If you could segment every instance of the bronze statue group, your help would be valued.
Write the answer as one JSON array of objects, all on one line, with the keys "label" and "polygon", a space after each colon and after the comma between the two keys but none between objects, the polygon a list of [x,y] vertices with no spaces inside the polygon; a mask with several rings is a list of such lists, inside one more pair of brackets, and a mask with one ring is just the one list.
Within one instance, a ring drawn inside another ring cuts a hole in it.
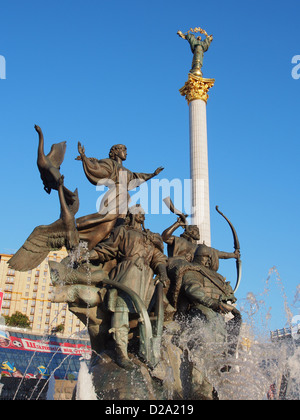
[{"label": "bronze statue group", "polygon": [[[163,168],[158,168],[152,173],[135,173],[122,166],[127,156],[126,146],[119,144],[110,148],[109,157],[101,160],[86,157],[84,148],[78,144],[79,155],[76,159],[81,161],[87,179],[94,185],[104,184],[109,188],[101,203],[99,212],[75,219],[75,215],[79,208],[78,192],[71,193],[64,185],[64,177],[60,175],[60,166],[64,157],[65,148],[63,144],[53,145],[47,157],[41,148],[42,130],[36,126],[39,137],[39,150],[38,165],[46,192],[50,193],[52,189],[57,190],[61,209],[61,217],[50,225],[36,227],[24,244],[9,262],[10,267],[22,271],[35,268],[52,249],[65,247],[70,254],[60,263],[50,262],[51,278],[55,288],[54,302],[68,302],[70,310],[74,313],[88,326],[93,351],[98,354],[107,352],[119,368],[130,371],[136,368],[135,362],[128,354],[129,343],[139,343],[129,351],[142,359],[151,369],[160,361],[160,345],[164,327],[170,320],[178,322],[182,319],[198,319],[215,329],[215,337],[222,337],[225,343],[227,336],[238,337],[242,317],[235,306],[236,299],[232,287],[218,271],[219,259],[240,258],[239,249],[232,253],[219,251],[202,243],[197,226],[187,224],[185,215],[180,214],[176,221],[161,234],[153,232],[145,227],[145,212],[140,205],[129,207],[129,190],[159,174]],[[231,340],[231,352],[235,353],[237,339]],[[179,228],[184,230],[178,237],[174,233]],[[45,164],[41,165],[42,155]]]}]

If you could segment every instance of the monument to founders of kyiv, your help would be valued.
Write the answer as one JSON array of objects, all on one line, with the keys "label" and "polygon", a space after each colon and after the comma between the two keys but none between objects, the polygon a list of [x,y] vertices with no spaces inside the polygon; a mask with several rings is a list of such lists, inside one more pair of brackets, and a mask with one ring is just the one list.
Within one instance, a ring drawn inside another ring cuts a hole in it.
[{"label": "monument to founders of kyiv", "polygon": [[[154,172],[138,173],[124,167],[128,150],[124,144],[112,145],[107,156],[100,159],[86,156],[84,147],[79,143],[77,160],[82,163],[84,174],[92,185],[105,185],[108,189],[101,202],[99,212],[76,218],[79,207],[79,194],[66,189],[64,176],[60,172],[66,150],[66,142],[53,144],[48,155],[44,154],[44,137],[41,127],[35,126],[39,139],[37,163],[46,192],[57,191],[61,213],[59,219],[49,225],[37,226],[9,262],[10,267],[20,271],[26,271],[37,267],[52,249],[66,247],[68,255],[62,262],[49,261],[52,282],[55,287],[53,302],[67,302],[70,310],[87,326],[91,342],[92,356],[89,368],[97,399],[131,399],[163,400],[168,399],[218,399],[215,383],[205,373],[213,367],[218,375],[230,372],[230,358],[235,358],[242,316],[235,306],[235,292],[240,282],[241,266],[238,237],[232,223],[217,209],[230,225],[234,238],[234,252],[220,251],[211,247],[210,230],[206,114],[206,103],[209,91],[215,80],[202,78],[203,56],[214,38],[199,27],[184,34],[178,30],[178,35],[189,42],[193,55],[192,67],[185,85],[179,92],[188,100],[190,115],[190,145],[193,210],[192,224],[188,225],[185,215],[176,210],[169,196],[163,200],[178,219],[160,234],[148,230],[145,213],[140,205],[128,206],[128,198],[130,190],[160,174],[163,168],[159,167]],[[233,288],[218,271],[220,259],[236,259],[237,281]],[[174,234],[179,226],[185,230],[179,237]],[[194,35],[199,32],[207,36],[203,41]],[[163,243],[168,244],[166,256]]]}]

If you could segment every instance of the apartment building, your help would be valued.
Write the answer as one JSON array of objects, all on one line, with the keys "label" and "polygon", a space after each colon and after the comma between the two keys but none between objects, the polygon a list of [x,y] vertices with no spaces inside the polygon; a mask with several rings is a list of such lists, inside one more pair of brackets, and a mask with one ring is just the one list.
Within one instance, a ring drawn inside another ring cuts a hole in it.
[{"label": "apartment building", "polygon": [[53,290],[53,286],[50,278],[48,261],[52,260],[60,262],[67,254],[66,249],[50,252],[47,258],[36,268],[27,272],[19,272],[9,268],[7,263],[12,255],[0,253],[0,290],[4,293],[3,297],[2,310],[0,315],[4,316],[6,315],[10,316],[17,311],[27,315],[30,321],[31,328],[33,333],[44,334],[49,333],[57,326],[63,324],[64,328],[63,335],[67,337],[74,336],[85,328],[83,324],[68,309],[67,304],[51,303],[51,297]]}]

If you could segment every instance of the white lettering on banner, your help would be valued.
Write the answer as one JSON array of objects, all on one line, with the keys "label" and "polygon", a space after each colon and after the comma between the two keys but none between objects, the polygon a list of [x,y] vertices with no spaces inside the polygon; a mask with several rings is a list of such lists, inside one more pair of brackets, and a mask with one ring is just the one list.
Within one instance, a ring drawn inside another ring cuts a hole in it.
[{"label": "white lettering on banner", "polygon": [[70,354],[77,355],[81,355],[84,353],[90,353],[89,349],[83,346],[79,348],[77,347],[73,347],[61,345],[57,345],[45,343],[43,343],[39,341],[30,340],[26,339],[22,339],[22,343],[24,348],[24,350],[35,351],[46,353],[59,353],[67,355]]}]

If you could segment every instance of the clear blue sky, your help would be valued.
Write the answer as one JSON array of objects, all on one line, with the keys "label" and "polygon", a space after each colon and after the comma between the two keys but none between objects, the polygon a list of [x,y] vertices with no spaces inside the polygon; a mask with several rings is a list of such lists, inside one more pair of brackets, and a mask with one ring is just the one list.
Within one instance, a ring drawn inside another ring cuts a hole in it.
[{"label": "clear blue sky", "polygon": [[[300,302],[292,306],[299,282],[299,270],[296,263],[299,259],[299,196],[300,80],[292,79],[292,57],[300,54],[299,18],[300,4],[298,0],[274,1],[267,0],[237,1],[184,2],[176,0],[84,0],[5,1],[1,0],[0,53],[6,59],[6,80],[0,80],[1,198],[1,217],[0,252],[14,252],[21,246],[35,226],[55,221],[59,214],[56,191],[49,196],[44,192],[36,164],[37,140],[34,124],[40,125],[44,131],[47,151],[53,143],[67,139],[67,151],[62,170],[67,188],[79,188],[80,206],[78,217],[94,212],[98,193],[85,177],[80,163],[75,161],[78,140],[85,145],[87,156],[106,157],[112,144],[125,143],[128,149],[127,167],[134,171],[151,172],[160,165],[165,167],[159,178],[189,179],[188,106],[178,91],[185,83],[192,59],[188,44],[176,35],[178,29],[185,32],[191,27],[201,26],[215,37],[204,59],[203,75],[216,80],[207,105],[212,241],[214,248],[231,251],[233,243],[228,224],[213,210],[216,204],[231,219],[240,237],[243,266],[243,280],[236,296],[242,304],[249,291],[258,296],[263,292],[269,270],[276,265],[293,316],[300,314]],[[286,322],[280,288],[272,275],[266,307],[272,306],[270,329],[283,327]],[[174,215],[149,215],[145,224],[154,231],[161,232],[175,220]],[[230,280],[235,281],[234,261],[222,262],[220,272]]]}]

